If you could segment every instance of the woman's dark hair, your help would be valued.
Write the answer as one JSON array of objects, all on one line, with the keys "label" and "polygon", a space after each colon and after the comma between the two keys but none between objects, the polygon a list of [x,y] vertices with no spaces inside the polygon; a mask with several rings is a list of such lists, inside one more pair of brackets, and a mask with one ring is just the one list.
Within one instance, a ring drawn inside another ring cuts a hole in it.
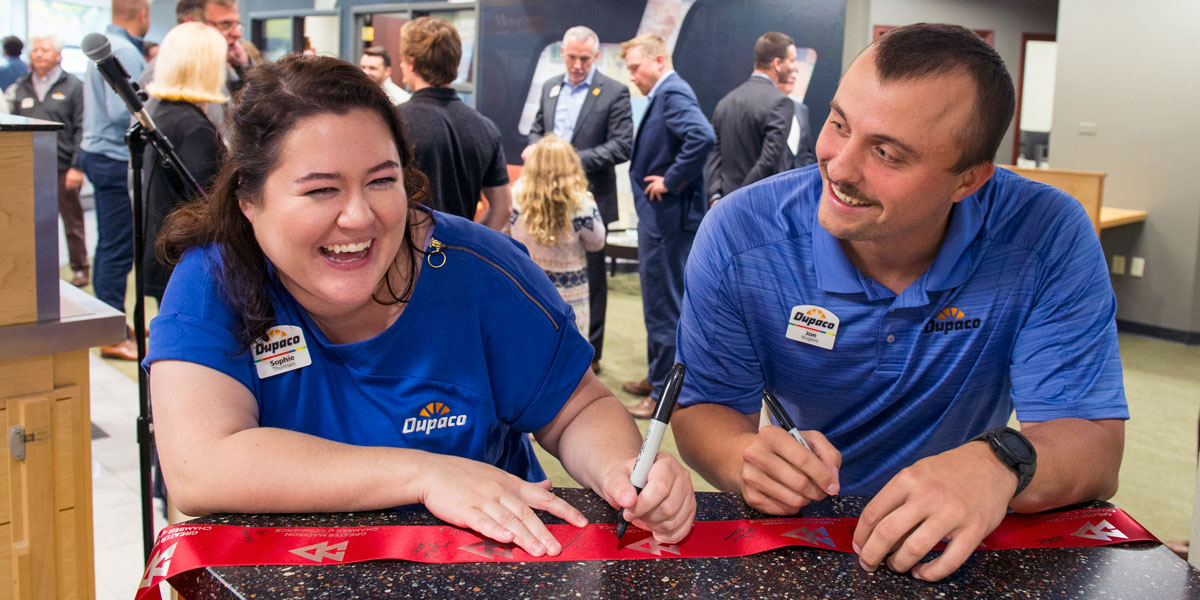
[{"label": "woman's dark hair", "polygon": [[[156,255],[166,264],[174,266],[189,247],[213,244],[219,249],[224,264],[219,278],[223,296],[232,307],[239,324],[236,336],[243,351],[275,325],[274,311],[267,292],[271,284],[266,261],[249,222],[241,212],[239,201],[260,202],[265,181],[279,161],[283,141],[302,119],[328,113],[342,115],[356,109],[367,109],[379,115],[389,129],[399,153],[410,214],[404,235],[409,277],[405,288],[397,293],[385,274],[386,288],[392,298],[374,299],[383,304],[408,301],[414,284],[412,274],[416,272],[416,253],[421,251],[412,235],[417,225],[412,208],[427,196],[427,179],[417,168],[406,130],[386,93],[357,67],[339,59],[291,53],[274,63],[263,63],[248,71],[242,88],[232,98],[224,125],[229,145],[209,199],[191,202],[168,216],[156,241]],[[337,152],[332,148],[313,151]]]}]

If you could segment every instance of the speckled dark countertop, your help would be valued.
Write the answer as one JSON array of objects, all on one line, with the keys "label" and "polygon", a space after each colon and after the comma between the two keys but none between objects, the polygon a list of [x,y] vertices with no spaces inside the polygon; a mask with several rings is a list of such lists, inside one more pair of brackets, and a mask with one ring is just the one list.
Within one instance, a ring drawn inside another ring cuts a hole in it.
[{"label": "speckled dark countertop", "polygon": [[[956,573],[940,583],[927,583],[884,570],[869,575],[859,567],[854,554],[791,547],[741,558],[641,560],[504,564],[428,564],[383,560],[344,565],[306,566],[225,567],[191,571],[171,581],[186,599],[367,598],[527,598],[531,599],[598,598],[848,598],[1122,598],[1139,599],[1200,598],[1200,574],[1158,543],[1132,543],[1116,546],[1088,548],[991,551],[976,552]],[[306,515],[212,515],[196,522],[254,526],[333,526],[435,524],[441,523],[421,508],[396,511]],[[731,494],[698,493],[698,520],[726,520],[762,517]],[[590,491],[557,488],[556,492],[595,522],[613,522],[615,512]],[[865,504],[866,498],[845,498],[841,513],[825,502],[806,507],[801,516],[855,516]],[[549,516],[546,522],[562,522]]]}]

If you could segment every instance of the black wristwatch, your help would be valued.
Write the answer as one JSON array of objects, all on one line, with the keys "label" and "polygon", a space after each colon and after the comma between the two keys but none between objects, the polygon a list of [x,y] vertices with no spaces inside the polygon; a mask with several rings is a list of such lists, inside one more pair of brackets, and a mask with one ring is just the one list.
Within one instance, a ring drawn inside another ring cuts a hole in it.
[{"label": "black wristwatch", "polygon": [[972,439],[971,441],[986,441],[999,460],[1015,471],[1018,477],[1018,485],[1014,493],[1014,497],[1026,488],[1032,479],[1036,470],[1037,459],[1036,452],[1033,446],[1023,434],[1009,427],[1002,427],[987,431]]}]

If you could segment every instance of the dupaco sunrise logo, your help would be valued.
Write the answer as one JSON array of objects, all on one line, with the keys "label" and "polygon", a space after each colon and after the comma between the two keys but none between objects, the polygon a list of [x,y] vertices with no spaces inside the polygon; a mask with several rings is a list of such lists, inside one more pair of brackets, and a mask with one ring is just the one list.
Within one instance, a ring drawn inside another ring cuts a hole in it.
[{"label": "dupaco sunrise logo", "polygon": [[981,324],[981,320],[977,318],[968,318],[963,311],[955,307],[947,307],[940,311],[936,317],[928,322],[924,328],[923,333],[928,334],[938,332],[945,334],[949,334],[955,331],[967,330],[979,328]]},{"label": "dupaco sunrise logo", "polygon": [[422,432],[428,435],[439,429],[464,426],[467,421],[467,414],[452,415],[450,407],[441,402],[430,402],[421,409],[418,416],[407,418],[404,422],[402,432],[406,434],[417,432]]}]

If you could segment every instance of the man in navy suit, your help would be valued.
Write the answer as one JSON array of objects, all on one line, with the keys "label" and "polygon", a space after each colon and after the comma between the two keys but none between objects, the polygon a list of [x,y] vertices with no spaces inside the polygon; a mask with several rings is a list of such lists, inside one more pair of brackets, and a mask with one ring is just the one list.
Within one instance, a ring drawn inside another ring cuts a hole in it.
[{"label": "man in navy suit", "polygon": [[635,137],[630,169],[630,176],[638,219],[638,249],[644,316],[647,333],[648,375],[646,381],[626,383],[622,388],[631,393],[645,393],[649,396],[629,410],[635,417],[649,418],[674,360],[676,348],[675,334],[682,301],[684,266],[697,230],[706,210],[704,175],[705,160],[715,142],[715,134],[701,110],[691,87],[673,70],[671,58],[662,39],[652,34],[643,34],[621,44],[621,53],[636,87],[647,96],[649,103]]},{"label": "man in navy suit", "polygon": [[[589,186],[606,226],[619,219],[618,210],[615,165],[628,160],[633,140],[633,126],[628,87],[602,74],[593,66],[601,48],[595,31],[583,26],[569,28],[563,35],[561,50],[567,69],[565,74],[550,78],[544,83],[538,110],[528,136],[529,144],[522,153],[522,160],[527,159],[533,145],[549,131],[570,142],[579,155]],[[589,331],[585,333],[594,349],[592,369],[599,373],[603,344],[607,289],[604,259],[605,254],[603,250],[587,253],[587,267],[590,318]]]}]

